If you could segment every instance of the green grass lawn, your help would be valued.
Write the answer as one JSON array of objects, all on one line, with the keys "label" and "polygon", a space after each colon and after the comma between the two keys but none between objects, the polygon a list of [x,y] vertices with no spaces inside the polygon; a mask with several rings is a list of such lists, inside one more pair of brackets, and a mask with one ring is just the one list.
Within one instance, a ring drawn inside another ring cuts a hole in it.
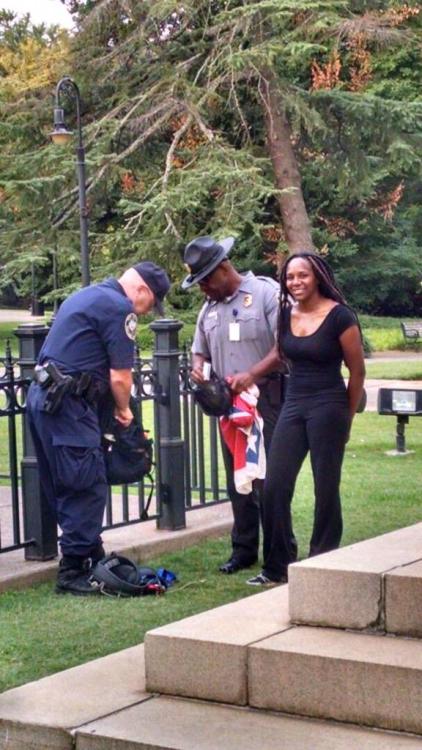
[{"label": "green grass lawn", "polygon": [[[370,344],[373,351],[404,350],[414,350],[422,353],[422,343],[405,342],[399,323],[403,320],[412,320],[407,318],[380,317],[361,314],[359,318],[363,332]],[[14,354],[18,353],[18,342],[13,332],[19,324],[2,322],[0,326],[0,357],[3,356],[5,341],[9,337]],[[193,336],[195,315],[195,311],[185,311],[180,319],[186,318],[180,337],[181,343],[190,342]],[[143,351],[152,347],[152,334],[146,323],[139,325],[139,343]],[[181,317],[176,310],[175,318]]]},{"label": "green grass lawn", "polygon": [[[255,593],[244,581],[259,567],[231,576],[223,576],[217,572],[218,564],[227,558],[230,547],[228,537],[204,542],[197,546],[148,561],[155,566],[163,566],[176,572],[180,582],[161,597],[148,597],[137,599],[117,599],[102,597],[90,599],[54,595],[52,584],[43,584],[20,591],[3,593],[0,598],[0,691],[142,642],[146,630]],[[384,453],[395,446],[395,418],[366,413],[356,417],[350,442],[347,447],[343,471],[342,491],[344,522],[343,544],[348,544],[421,521],[420,480],[422,473],[422,419],[411,419],[406,429],[407,447],[416,453],[405,457],[389,457]],[[313,498],[309,462],[305,463],[298,481],[293,507],[300,557],[306,557],[312,522]]]},{"label": "green grass lawn", "polygon": [[3,358],[5,354],[6,344],[8,339],[14,356],[17,356],[18,352],[18,339],[14,334],[14,330],[18,327],[18,323],[0,322],[0,358]]},{"label": "green grass lawn", "polygon": [[364,334],[369,341],[373,351],[404,350],[413,349],[417,351],[422,351],[422,347],[420,343],[412,343],[405,340],[399,323],[411,320],[406,317],[400,318],[371,316],[360,313],[359,318],[362,328]]},{"label": "green grass lawn", "polygon": [[[366,379],[382,379],[405,380],[422,380],[422,352],[421,357],[412,361],[401,361],[380,362],[375,359],[365,359],[366,373]],[[347,370],[344,368],[344,374],[347,374]]]}]

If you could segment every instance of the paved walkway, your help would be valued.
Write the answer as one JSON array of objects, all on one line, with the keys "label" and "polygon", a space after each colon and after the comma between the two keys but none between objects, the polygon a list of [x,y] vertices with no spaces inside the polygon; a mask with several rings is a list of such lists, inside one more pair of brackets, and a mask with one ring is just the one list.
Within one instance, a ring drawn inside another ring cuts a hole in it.
[{"label": "paved walkway", "polygon": [[374,353],[370,358],[365,361],[366,367],[366,377],[365,386],[367,394],[367,402],[366,411],[377,411],[377,401],[379,388],[411,389],[422,389],[422,380],[397,380],[375,379],[371,379],[371,367],[380,363],[415,362],[420,362],[422,367],[422,353],[401,351],[380,352]]},{"label": "paved walkway", "polygon": [[[409,389],[422,389],[422,380],[396,380],[374,379],[367,379],[365,382],[365,387],[367,394],[367,402],[366,411],[377,412],[377,406],[378,392],[380,388]],[[369,368],[367,368],[367,374],[371,374]]]},{"label": "paved walkway", "polygon": [[29,309],[16,309],[0,308],[0,322],[22,323],[39,322],[44,321],[44,316],[33,316]]},{"label": "paved walkway", "polygon": [[422,348],[421,351],[392,350],[385,352],[374,352],[370,358],[366,359],[366,364],[370,367],[373,362],[386,362],[407,361],[413,361],[418,360],[422,362]]}]

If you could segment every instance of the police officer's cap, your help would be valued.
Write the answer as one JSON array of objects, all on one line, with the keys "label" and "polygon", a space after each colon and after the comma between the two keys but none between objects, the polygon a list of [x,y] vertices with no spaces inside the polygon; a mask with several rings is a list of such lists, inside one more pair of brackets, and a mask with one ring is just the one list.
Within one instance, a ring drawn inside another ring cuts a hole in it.
[{"label": "police officer's cap", "polygon": [[222,262],[226,259],[234,243],[235,239],[230,237],[217,241],[212,236],[201,236],[193,240],[186,246],[184,254],[184,262],[191,273],[182,282],[182,289],[187,289],[200,281],[209,274]]},{"label": "police officer's cap", "polygon": [[142,278],[154,294],[155,300],[155,308],[162,317],[164,314],[163,300],[170,288],[170,281],[167,274],[161,267],[150,261],[143,261],[134,266],[133,267]]}]

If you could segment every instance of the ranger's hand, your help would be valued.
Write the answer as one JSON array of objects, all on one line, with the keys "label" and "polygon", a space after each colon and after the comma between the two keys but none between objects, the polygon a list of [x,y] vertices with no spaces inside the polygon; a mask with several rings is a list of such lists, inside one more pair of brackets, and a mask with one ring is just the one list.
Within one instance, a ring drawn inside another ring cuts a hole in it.
[{"label": "ranger's hand", "polygon": [[133,414],[130,408],[128,407],[124,409],[119,409],[121,408],[116,407],[114,412],[114,416],[119,423],[124,427],[128,427],[134,419]]},{"label": "ranger's hand", "polygon": [[197,367],[193,368],[190,374],[190,378],[196,383],[200,384],[205,382],[205,379],[203,373],[202,367]]}]

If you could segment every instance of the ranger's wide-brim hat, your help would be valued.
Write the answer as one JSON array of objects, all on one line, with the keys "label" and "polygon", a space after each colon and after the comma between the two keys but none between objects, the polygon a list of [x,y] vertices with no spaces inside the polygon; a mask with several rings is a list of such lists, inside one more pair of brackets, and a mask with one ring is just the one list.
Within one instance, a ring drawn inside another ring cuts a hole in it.
[{"label": "ranger's wide-brim hat", "polygon": [[182,282],[182,289],[187,289],[199,282],[216,268],[222,262],[226,259],[234,243],[235,239],[230,237],[217,241],[211,236],[202,236],[193,240],[186,246],[184,254],[184,262],[190,272]]}]

